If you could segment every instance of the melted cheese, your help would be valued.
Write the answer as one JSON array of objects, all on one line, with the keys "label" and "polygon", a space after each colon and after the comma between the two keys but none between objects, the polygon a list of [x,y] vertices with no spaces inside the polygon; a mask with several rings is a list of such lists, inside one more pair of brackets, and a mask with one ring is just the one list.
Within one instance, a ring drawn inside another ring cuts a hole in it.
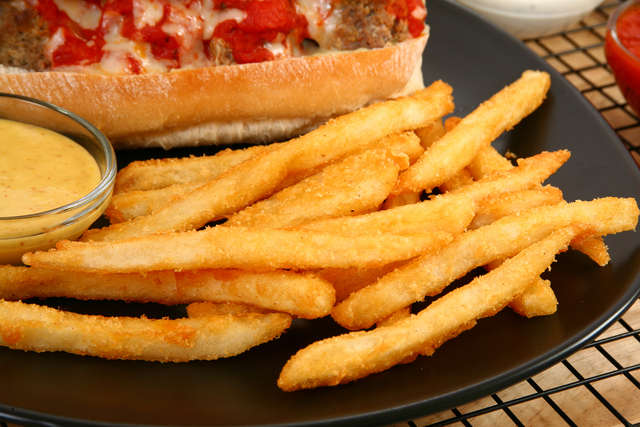
[{"label": "melted cheese", "polygon": [[57,7],[68,15],[70,19],[77,23],[82,29],[94,30],[98,28],[102,16],[102,12],[98,6],[94,4],[85,2],[84,0],[53,0]]},{"label": "melted cheese", "polygon": [[312,39],[320,38],[322,32],[326,31],[327,27],[327,20],[331,20],[332,13],[331,0],[298,0],[296,4],[296,11],[305,17],[308,23],[308,31]]},{"label": "melted cheese", "polygon": [[230,8],[222,10],[214,10],[213,0],[203,0],[201,4],[200,13],[204,25],[203,32],[203,38],[206,40],[210,40],[218,24],[227,20],[235,20],[236,22],[240,22],[245,19],[247,15],[245,11],[238,9]]},{"label": "melted cheese", "polygon": [[[133,60],[144,73],[165,72],[176,67],[191,68],[210,66],[206,44],[211,40],[218,24],[230,20],[241,22],[248,17],[244,10],[230,8],[215,10],[214,0],[194,0],[187,2],[183,0],[133,0],[133,23],[136,30],[141,31],[148,27],[154,27],[162,23],[161,30],[177,42],[178,46],[177,56],[179,63],[174,60],[163,59],[154,55],[150,44],[126,38],[121,35],[123,24],[122,17],[118,15],[103,13],[97,5],[81,0],[53,0],[60,10],[66,12],[68,16],[82,28],[93,29],[101,28],[106,30],[104,37],[103,56],[99,63],[90,65],[58,66],[55,70],[119,74],[128,74],[138,71],[131,68]],[[333,46],[333,36],[339,17],[336,12],[332,11],[331,0],[298,0],[295,11],[307,19],[309,36],[321,46]],[[277,39],[263,46],[277,58],[304,55],[303,47],[297,45],[298,41],[283,35]],[[65,43],[64,34],[59,28],[45,45],[47,55],[52,58],[56,49]],[[170,14],[165,16],[167,2],[170,6]],[[321,49],[315,53],[323,53]]]},{"label": "melted cheese", "polygon": [[136,29],[140,30],[148,26],[154,26],[162,19],[164,11],[162,4],[154,0],[133,0],[133,16]]},{"label": "melted cheese", "polygon": [[97,66],[100,72],[115,74],[130,74],[128,56],[139,61],[143,69],[147,72],[162,72],[167,71],[166,65],[159,61],[151,54],[149,44],[137,42],[121,37],[122,17],[108,17],[111,21],[109,27],[109,32],[105,35],[104,39],[106,43],[103,48],[104,54],[100,62]]}]

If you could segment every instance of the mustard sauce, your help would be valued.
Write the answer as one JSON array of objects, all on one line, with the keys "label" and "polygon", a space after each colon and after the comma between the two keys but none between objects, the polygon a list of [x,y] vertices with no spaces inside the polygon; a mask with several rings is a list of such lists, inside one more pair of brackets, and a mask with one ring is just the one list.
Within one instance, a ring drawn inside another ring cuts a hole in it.
[{"label": "mustard sauce", "polygon": [[45,212],[64,206],[77,200],[86,195],[99,185],[102,177],[99,165],[91,154],[83,147],[74,141],[53,131],[32,125],[0,119],[0,264],[20,264],[23,252],[50,249],[59,240],[77,238],[98,218],[103,209],[97,209],[89,215],[71,223],[67,220],[80,212],[81,208],[29,218],[11,218]]},{"label": "mustard sauce", "polygon": [[102,178],[98,164],[90,153],[74,141],[62,135],[41,127],[0,119],[0,217],[4,217],[33,214],[50,210],[72,202],[87,194],[97,186]]}]

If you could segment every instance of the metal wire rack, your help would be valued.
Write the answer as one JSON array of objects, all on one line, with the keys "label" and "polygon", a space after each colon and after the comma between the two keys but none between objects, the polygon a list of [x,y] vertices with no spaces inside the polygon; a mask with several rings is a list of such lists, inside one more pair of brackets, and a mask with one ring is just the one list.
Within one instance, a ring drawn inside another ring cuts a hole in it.
[{"label": "metal wire rack", "polygon": [[[605,333],[589,345],[561,363],[529,379],[491,396],[448,411],[392,427],[483,426],[573,426],[585,427],[640,426],[640,300]],[[524,40],[525,44],[544,59],[575,86],[599,111],[617,133],[636,161],[640,166],[640,120],[629,109],[606,62],[603,45],[607,18],[621,1],[607,0],[574,28],[561,33],[533,40]],[[0,427],[14,427],[10,424],[0,422]]]},{"label": "metal wire rack", "polygon": [[[640,426],[640,300],[612,327],[588,346],[556,366],[508,389],[488,397],[448,411],[394,426],[399,427],[474,426],[596,426],[600,427],[619,426]],[[575,27],[561,33],[523,42],[566,78],[597,108],[619,136],[640,166],[640,120],[629,109],[606,62],[603,45],[608,17],[622,1],[608,0]]]}]

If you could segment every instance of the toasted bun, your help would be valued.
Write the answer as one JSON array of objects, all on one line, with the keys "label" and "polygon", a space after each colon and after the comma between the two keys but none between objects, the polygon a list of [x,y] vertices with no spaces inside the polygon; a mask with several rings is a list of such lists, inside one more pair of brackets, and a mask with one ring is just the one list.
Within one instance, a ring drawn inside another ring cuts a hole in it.
[{"label": "toasted bun", "polygon": [[54,72],[17,72],[9,70],[0,75],[0,92],[20,94],[49,102],[74,112],[98,127],[112,142],[115,148],[173,147],[247,142],[264,143],[293,137],[320,125],[333,116],[352,111],[370,103],[411,93],[424,86],[421,73],[422,56],[428,37],[427,31],[423,36],[386,48],[339,53],[250,64],[194,69],[183,69],[165,73],[120,76]]}]

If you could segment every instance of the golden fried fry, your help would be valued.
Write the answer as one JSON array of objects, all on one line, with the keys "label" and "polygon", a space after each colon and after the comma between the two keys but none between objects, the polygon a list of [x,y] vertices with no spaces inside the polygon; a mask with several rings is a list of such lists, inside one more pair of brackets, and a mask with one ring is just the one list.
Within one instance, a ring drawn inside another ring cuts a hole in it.
[{"label": "golden fried fry", "polygon": [[501,193],[486,197],[479,202],[478,212],[469,226],[470,230],[490,224],[503,217],[517,213],[526,211],[532,208],[540,206],[550,206],[560,203],[564,200],[562,192],[558,188],[549,186],[527,190],[515,191]]},{"label": "golden fried fry", "polygon": [[25,265],[100,273],[128,273],[170,269],[237,268],[253,270],[298,269],[337,267],[377,267],[399,260],[411,258],[421,253],[432,251],[450,242],[452,234],[440,232],[416,234],[410,236],[387,234],[372,236],[344,236],[307,230],[293,230],[232,227],[214,227],[198,231],[161,234],[128,239],[115,242],[59,242],[53,251],[24,254],[23,261]]},{"label": "golden fried fry", "polygon": [[460,195],[447,198],[440,198],[373,212],[367,214],[312,221],[300,226],[305,229],[334,233],[342,235],[376,235],[387,233],[408,235],[416,233],[435,231],[442,231],[455,234],[463,232],[474,218],[477,208],[474,200]]},{"label": "golden fried fry", "polygon": [[194,318],[224,315],[233,315],[231,316],[244,315],[250,313],[259,313],[263,314],[269,311],[252,305],[237,303],[224,303],[202,302],[195,302],[188,305],[186,309],[188,318]]},{"label": "golden fried fry", "polygon": [[570,158],[570,154],[566,149],[553,152],[543,152],[537,155],[531,157],[518,160],[518,166],[506,171],[499,171],[473,182],[473,183],[447,193],[442,197],[447,197],[464,195],[478,201],[487,197],[501,193],[530,189],[540,184],[561,167]]},{"label": "golden fried fry", "polygon": [[266,309],[284,312],[303,318],[316,318],[328,315],[335,302],[335,290],[329,282],[313,275],[286,271],[258,272],[239,270],[196,270],[179,272],[169,271],[156,271],[143,274],[130,273],[97,274],[50,269],[32,268],[13,266],[0,266],[0,299],[13,301],[34,298],[65,297],[83,300],[120,300],[136,302],[153,302],[166,305],[187,304],[200,301],[245,303]]},{"label": "golden fried fry", "polygon": [[442,120],[436,120],[414,131],[419,138],[422,146],[425,150],[429,147],[436,141],[442,137],[446,132],[444,124]]},{"label": "golden fried fry", "polygon": [[587,237],[572,243],[572,247],[584,253],[599,265],[604,267],[610,260],[610,256],[608,252],[608,249],[601,236],[587,236]]},{"label": "golden fried fry", "polygon": [[314,220],[355,215],[377,209],[384,201],[393,187],[400,171],[409,167],[409,160],[406,154],[384,149],[374,149],[349,157],[342,161],[327,167],[321,172],[281,191],[269,198],[258,202],[229,217],[223,226],[286,228]]},{"label": "golden fried fry", "polygon": [[510,160],[498,153],[493,146],[490,145],[483,147],[477,152],[475,157],[467,167],[467,169],[476,180],[480,179],[497,171],[507,171],[514,167]]},{"label": "golden fried fry", "polygon": [[582,201],[535,208],[525,212],[503,218],[491,224],[465,233],[439,251],[421,256],[406,265],[383,277],[374,284],[355,292],[332,310],[332,317],[340,324],[350,330],[367,328],[399,309],[421,300],[426,296],[438,294],[451,282],[463,276],[474,268],[486,265],[493,261],[508,258],[529,245],[545,237],[558,228],[576,224],[588,224],[591,228],[588,234],[600,236],[635,229],[639,212],[634,199],[604,198],[588,202]]},{"label": "golden fried fry", "polygon": [[418,203],[422,200],[421,193],[417,192],[412,193],[407,193],[396,195],[391,195],[386,199],[381,208],[382,209],[391,209],[393,208],[411,204]]},{"label": "golden fried fry", "polygon": [[0,301],[0,345],[16,349],[36,351],[63,351],[76,354],[97,356],[109,359],[121,359],[175,362],[184,362],[192,360],[211,360],[233,356],[278,337],[290,326],[291,319],[289,315],[281,313],[234,315],[216,315],[172,320],[124,317],[108,317],[71,313],[43,306],[18,302]]},{"label": "golden fried fry", "polygon": [[120,170],[116,177],[114,191],[115,195],[135,191],[142,191],[158,189],[180,184],[195,183],[203,183],[216,178],[233,167],[247,160],[277,148],[281,144],[273,144],[266,146],[255,146],[236,150],[226,149],[212,156],[158,159],[154,159],[143,161],[135,161]]},{"label": "golden fried fry", "polygon": [[190,302],[204,301],[209,302],[227,302],[251,304],[264,309],[288,313],[300,318],[312,319],[327,316],[330,312],[335,302],[335,290],[331,283],[315,275],[281,270],[276,271],[254,272],[244,270],[226,269],[219,270],[213,269],[176,272],[177,293]]},{"label": "golden fried fry", "polygon": [[393,194],[424,190],[428,191],[444,183],[469,164],[481,148],[488,145],[501,134],[510,129],[538,107],[545,98],[550,84],[550,78],[548,73],[528,70],[519,79],[496,94],[463,119],[454,128],[433,144],[417,162],[401,174]]},{"label": "golden fried fry", "polygon": [[385,136],[421,127],[452,111],[451,87],[439,81],[413,95],[386,102],[378,103],[332,120],[314,131],[283,144],[274,150],[246,161],[229,170],[218,178],[202,186],[183,197],[166,204],[151,214],[101,229],[89,230],[81,239],[85,241],[113,241],[131,237],[171,231],[186,231],[200,228],[210,222],[230,215],[271,194],[288,175],[330,163],[349,154],[358,152],[366,148],[375,147]]},{"label": "golden fried fry", "polygon": [[370,284],[374,283],[381,277],[387,274],[408,262],[406,259],[398,262],[391,263],[378,268],[359,268],[355,267],[347,268],[327,268],[316,271],[317,275],[331,283],[335,290],[336,298],[336,302],[341,302],[354,292]]},{"label": "golden fried fry", "polygon": [[475,325],[477,319],[494,314],[521,293],[528,284],[546,270],[554,260],[557,253],[565,249],[580,230],[572,227],[558,230],[547,238],[525,249],[498,268],[443,296],[416,315],[387,326],[368,331],[359,331],[337,336],[313,343],[295,354],[282,369],[277,385],[285,391],[343,384],[389,368],[417,354],[430,354],[448,339]]},{"label": "golden fried fry", "polygon": [[513,300],[509,305],[516,313],[529,318],[537,316],[543,316],[550,315],[556,312],[558,303],[549,281],[539,277],[527,286],[523,293]]},{"label": "golden fried fry", "polygon": [[132,191],[118,194],[113,196],[104,214],[112,224],[123,222],[142,216],[150,214],[164,205],[185,196],[204,184],[200,182],[179,184],[157,189]]},{"label": "golden fried fry", "polygon": [[[114,195],[105,213],[109,221],[113,224],[130,220],[140,216],[148,215],[168,203],[183,197],[203,185],[206,181],[196,181],[177,184],[156,189],[131,191]],[[379,143],[379,148],[393,150],[407,155],[411,164],[423,154],[424,150],[420,144],[420,140],[413,133],[403,133],[389,136]],[[275,190],[280,190],[294,185],[304,179],[321,172],[327,166],[323,164],[314,169],[305,170],[296,174],[290,174],[285,179]]]}]

